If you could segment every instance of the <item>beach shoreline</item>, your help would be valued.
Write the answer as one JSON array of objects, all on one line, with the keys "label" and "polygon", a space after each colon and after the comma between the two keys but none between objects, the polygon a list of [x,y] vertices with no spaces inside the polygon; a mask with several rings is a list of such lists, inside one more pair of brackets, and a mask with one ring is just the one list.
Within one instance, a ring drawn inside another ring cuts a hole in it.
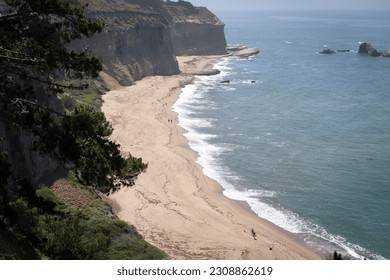
[{"label": "beach shoreline", "polygon": [[[121,147],[123,154],[131,153],[133,156],[140,157],[149,165],[147,171],[140,175],[134,187],[122,189],[108,197],[114,204],[119,218],[135,226],[139,232],[147,241],[166,252],[173,259],[321,259],[321,257],[310,249],[294,235],[260,218],[243,202],[232,200],[223,195],[223,188],[215,181],[204,175],[201,167],[197,162],[198,154],[190,148],[184,135],[185,130],[178,125],[177,114],[172,107],[178,99],[183,87],[194,82],[194,75],[207,75],[215,73],[212,66],[224,56],[190,56],[192,57],[177,57],[182,74],[171,76],[161,76],[147,77],[129,87],[117,87],[104,95],[102,110],[114,129],[112,137]],[[253,237],[252,230],[256,233]]]}]

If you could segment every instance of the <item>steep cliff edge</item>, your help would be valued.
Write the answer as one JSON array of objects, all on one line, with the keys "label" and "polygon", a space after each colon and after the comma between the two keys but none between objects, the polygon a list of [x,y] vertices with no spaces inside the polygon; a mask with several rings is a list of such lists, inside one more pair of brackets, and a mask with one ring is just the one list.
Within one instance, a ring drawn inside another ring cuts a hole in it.
[{"label": "steep cliff edge", "polygon": [[227,53],[226,48],[226,41],[224,31],[224,23],[206,8],[204,7],[194,7],[189,2],[181,1],[177,3],[171,2],[166,2],[164,6],[166,14],[169,19],[170,33],[173,50],[176,55],[222,55]]},{"label": "steep cliff edge", "polygon": [[146,76],[159,75],[171,75],[179,73],[176,55],[215,55],[226,54],[226,42],[223,22],[207,9],[203,7],[195,7],[187,1],[171,2],[164,2],[157,0],[149,0],[145,1],[133,0],[128,1],[116,0],[109,5],[104,1],[96,0],[90,1],[89,10],[89,16],[103,20],[106,24],[105,30],[91,38],[75,42],[73,46],[79,48],[88,48],[88,52],[102,57],[104,62],[104,72],[112,77],[122,85],[130,85]]},{"label": "steep cliff edge", "polygon": [[73,46],[80,48],[87,47],[88,51],[103,58],[104,64],[104,72],[108,74],[116,80],[122,85],[131,85],[135,80],[139,80],[146,76],[159,75],[171,75],[179,73],[178,65],[170,43],[168,24],[167,20],[160,14],[129,11],[113,11],[111,12],[99,11],[89,13],[89,17],[101,19],[107,24],[105,29],[102,33],[94,35],[92,38],[76,41]]},{"label": "steep cliff edge", "polygon": [[[172,75],[180,72],[175,55],[203,55],[226,54],[226,42],[224,34],[224,24],[213,14],[205,8],[194,7],[188,2],[165,2],[158,0],[93,0],[91,1],[79,1],[89,4],[87,11],[89,17],[99,19],[105,22],[105,29],[91,38],[73,41],[70,47],[85,51],[89,54],[100,56],[104,62],[103,77],[109,76],[125,87],[146,76],[161,75]],[[0,136],[5,137],[4,141],[0,141],[0,149],[8,152],[9,158],[16,174],[27,178],[37,185],[43,184],[50,185],[54,179],[61,177],[65,172],[50,158],[42,155],[33,149],[34,136],[20,129],[12,127],[6,122],[0,121]],[[64,109],[61,101],[55,97],[48,103],[49,107],[62,112]],[[100,83],[104,85],[106,79],[101,79]],[[107,83],[104,88],[111,88]]]},{"label": "steep cliff edge", "polygon": [[[99,93],[110,87],[105,81],[110,80],[125,86],[130,85],[146,76],[159,75],[172,75],[180,72],[175,55],[208,54],[224,54],[226,43],[223,34],[223,24],[204,8],[199,10],[183,1],[170,5],[187,6],[183,11],[169,12],[161,0],[75,0],[70,2],[82,2],[89,5],[87,13],[90,18],[96,18],[106,22],[104,31],[89,39],[84,38],[73,42],[70,47],[83,52],[75,54],[79,61],[72,63],[71,68],[90,55],[103,57],[104,66],[99,83],[94,80],[95,86],[103,86]],[[10,205],[17,210],[15,221],[23,221],[22,227],[29,230],[33,223],[29,224],[35,216],[37,208],[32,208],[34,212],[30,215],[30,205],[21,200],[17,204],[7,203],[9,197],[16,201],[22,194],[21,185],[29,191],[44,186],[51,186],[56,179],[65,177],[67,172],[53,158],[38,151],[35,146],[39,139],[29,128],[30,122],[23,126],[17,126],[6,118],[0,118],[0,182],[2,189],[0,193],[0,205]],[[56,92],[49,96],[43,93],[32,98],[37,107],[45,107],[48,111],[65,112],[67,100],[74,106],[72,96],[75,92]],[[52,20],[47,20],[41,25],[33,25],[37,32],[32,34],[44,43],[48,43],[47,33],[43,33],[42,28],[57,23],[57,16]],[[89,91],[79,90],[76,102],[90,105],[88,95],[93,92],[96,100],[98,89],[92,86]],[[55,61],[61,61],[61,55],[53,56],[46,60],[36,60],[36,55],[26,55],[32,65],[43,63],[42,67]],[[4,223],[0,218],[0,239],[4,245],[14,239],[18,239],[16,235],[9,237],[9,227],[4,234]],[[46,5],[52,4],[56,1],[24,1],[28,4],[22,6],[28,8],[33,3],[45,13],[50,10]],[[58,67],[59,71],[49,73],[50,82],[63,77],[63,67]],[[42,18],[39,13],[22,13],[40,23]],[[50,132],[59,139],[65,139],[55,130]],[[28,26],[20,25],[23,30],[29,32]],[[21,54],[17,51],[3,49],[3,51]],[[46,125],[49,121],[44,117],[41,123]],[[34,116],[40,119],[40,115],[31,110]],[[87,159],[99,159],[94,154]],[[217,33],[222,42],[216,42]],[[74,78],[90,76],[75,75]],[[25,60],[23,56],[14,60]],[[42,130],[49,131],[43,124]],[[58,11],[58,6],[50,11]],[[30,99],[22,101],[30,104]],[[54,42],[63,42],[55,38]],[[7,63],[12,65],[12,58]],[[40,258],[37,253],[33,258]],[[49,51],[55,49],[49,46]],[[5,66],[3,73],[7,73]],[[31,88],[35,87],[34,81]],[[69,36],[70,40],[75,37]]]}]

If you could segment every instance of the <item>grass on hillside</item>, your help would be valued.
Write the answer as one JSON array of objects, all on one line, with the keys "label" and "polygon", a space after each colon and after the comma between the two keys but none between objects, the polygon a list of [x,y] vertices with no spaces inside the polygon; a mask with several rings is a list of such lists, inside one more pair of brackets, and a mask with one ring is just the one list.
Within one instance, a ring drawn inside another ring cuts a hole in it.
[{"label": "grass on hillside", "polygon": [[[95,191],[90,188],[79,185],[73,174],[66,180],[62,180],[62,189],[69,192],[61,192],[60,197],[55,194],[51,188],[42,188],[36,191],[35,198],[29,201],[21,199],[18,203],[17,212],[18,224],[24,224],[24,231],[20,229],[7,227],[4,223],[0,223],[0,259],[61,259],[94,260],[98,259],[105,260],[154,260],[165,259],[169,258],[164,252],[146,242],[134,227],[118,219],[111,211],[111,206],[100,198]],[[65,196],[76,197],[71,195],[72,191],[83,192],[84,199],[88,200],[87,206],[80,210],[67,200]]]}]

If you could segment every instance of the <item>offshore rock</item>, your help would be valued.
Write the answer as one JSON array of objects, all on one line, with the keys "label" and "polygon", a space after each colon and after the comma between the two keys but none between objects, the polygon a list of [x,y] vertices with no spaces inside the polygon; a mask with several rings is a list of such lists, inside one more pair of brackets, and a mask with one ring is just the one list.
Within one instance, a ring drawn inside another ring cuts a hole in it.
[{"label": "offshore rock", "polygon": [[336,51],[329,49],[325,49],[321,51],[318,53],[325,54],[336,54]]},{"label": "offshore rock", "polygon": [[378,52],[380,52],[382,57],[390,57],[390,52],[385,50],[381,50]]},{"label": "offshore rock", "polygon": [[229,54],[230,55],[237,56],[243,58],[247,58],[249,57],[260,53],[260,50],[256,48],[249,48],[243,45],[230,45],[226,47],[226,49]]},{"label": "offshore rock", "polygon": [[387,56],[386,51],[382,51],[380,52],[377,50],[370,44],[366,42],[360,43],[358,53],[361,54],[368,54],[371,56],[377,57],[382,56]]},{"label": "offshore rock", "polygon": [[370,54],[368,53],[375,49],[370,45],[372,44],[370,44],[366,42],[362,42],[364,43],[360,43],[358,53],[363,54]]}]

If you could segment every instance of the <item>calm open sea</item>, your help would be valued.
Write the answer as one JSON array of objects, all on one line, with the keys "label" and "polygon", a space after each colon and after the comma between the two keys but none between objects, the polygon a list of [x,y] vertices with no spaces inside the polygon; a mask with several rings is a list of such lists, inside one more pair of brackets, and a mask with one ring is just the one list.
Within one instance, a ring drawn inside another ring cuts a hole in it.
[{"label": "calm open sea", "polygon": [[[226,58],[215,66],[222,71],[218,76],[200,77],[197,82],[184,88],[180,97],[174,108],[179,114],[180,125],[187,129],[190,146],[200,154],[199,161],[204,168],[205,174],[215,179],[223,186],[225,195],[238,200],[245,200],[258,215],[291,232],[296,233],[310,245],[323,252],[331,252],[337,250],[354,258],[390,259],[390,58],[374,57],[356,54],[359,41],[368,41],[377,49],[390,50],[390,14],[358,14],[341,12],[336,14],[317,13],[305,14],[219,14],[226,25],[225,32],[229,44],[240,43],[261,49],[261,54],[250,59]],[[331,55],[318,54],[325,46],[335,50],[352,50]],[[219,83],[223,80],[230,80],[229,84]]]}]

